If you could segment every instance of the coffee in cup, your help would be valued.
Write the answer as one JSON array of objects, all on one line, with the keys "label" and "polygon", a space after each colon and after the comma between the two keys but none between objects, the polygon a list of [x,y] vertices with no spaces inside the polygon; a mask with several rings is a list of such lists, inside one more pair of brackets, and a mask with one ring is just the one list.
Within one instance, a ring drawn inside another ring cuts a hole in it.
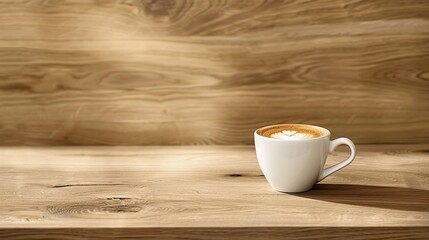
[{"label": "coffee in cup", "polygon": [[262,128],[258,130],[258,134],[266,137],[278,139],[291,140],[301,140],[317,138],[322,136],[325,134],[323,130],[312,126],[299,124],[286,124],[284,125],[278,125]]},{"label": "coffee in cup", "polygon": [[[261,169],[268,182],[273,189],[282,192],[302,192],[310,190],[315,184],[328,176],[350,164],[354,159],[356,155],[356,148],[352,141],[346,138],[339,138],[331,141],[329,130],[317,126],[301,124],[279,124],[260,128],[254,132],[255,144],[257,159]],[[336,147],[343,144],[348,145],[352,151],[350,157],[346,160],[328,168],[324,169],[324,167],[328,154],[333,151]]]}]

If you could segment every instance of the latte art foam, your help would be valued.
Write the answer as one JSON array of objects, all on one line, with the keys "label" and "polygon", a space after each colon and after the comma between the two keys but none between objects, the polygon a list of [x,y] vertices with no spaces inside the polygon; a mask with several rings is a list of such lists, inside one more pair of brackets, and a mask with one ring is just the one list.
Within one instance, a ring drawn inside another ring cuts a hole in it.
[{"label": "latte art foam", "polygon": [[314,138],[315,137],[311,134],[308,134],[295,131],[291,130],[283,130],[285,131],[278,132],[270,135],[270,138],[282,139],[297,140],[301,140]]},{"label": "latte art foam", "polygon": [[274,125],[265,127],[258,130],[257,133],[262,136],[275,139],[286,140],[304,140],[322,137],[323,136],[329,133],[328,131],[318,127],[309,125],[301,124],[282,124],[278,125]]}]

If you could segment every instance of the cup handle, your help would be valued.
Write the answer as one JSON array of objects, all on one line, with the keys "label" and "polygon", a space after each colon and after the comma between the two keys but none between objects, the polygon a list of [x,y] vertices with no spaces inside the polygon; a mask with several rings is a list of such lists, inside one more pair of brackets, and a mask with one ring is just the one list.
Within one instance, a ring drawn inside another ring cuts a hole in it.
[{"label": "cup handle", "polygon": [[346,160],[328,168],[322,170],[322,171],[318,179],[318,182],[321,181],[330,175],[339,170],[345,167],[351,163],[353,161],[356,156],[356,149],[354,144],[350,139],[346,138],[339,138],[330,142],[329,151],[330,153],[333,152],[336,147],[340,145],[344,144],[349,146],[351,150],[351,154],[349,158]]}]

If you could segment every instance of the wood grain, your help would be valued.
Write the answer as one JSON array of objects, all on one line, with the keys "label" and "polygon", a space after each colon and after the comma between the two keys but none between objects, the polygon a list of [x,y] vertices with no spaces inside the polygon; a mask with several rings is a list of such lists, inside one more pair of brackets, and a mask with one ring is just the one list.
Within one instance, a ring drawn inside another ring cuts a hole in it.
[{"label": "wood grain", "polygon": [[252,144],[252,131],[260,126],[288,122],[310,123],[327,127],[337,136],[348,136],[358,143],[429,143],[429,2],[420,0],[399,1],[379,0],[371,1],[357,0],[283,1],[254,0],[250,1],[228,0],[186,1],[172,0],[148,1],[11,1],[1,0],[0,6],[0,145],[137,145],[192,144]]},{"label": "wood grain", "polygon": [[374,227],[370,228],[358,227],[353,228],[347,227],[308,227],[298,228],[276,227],[256,227],[254,228],[149,228],[94,228],[74,229],[66,228],[44,229],[21,229],[13,231],[13,229],[0,229],[0,235],[1,239],[27,240],[40,239],[69,239],[67,240],[83,239],[167,239],[165,240],[176,239],[214,240],[221,239],[253,239],[258,240],[275,239],[344,239],[344,238],[356,240],[380,239],[403,240],[427,239],[429,232],[429,227]]},{"label": "wood grain", "polygon": [[[164,236],[159,229],[175,229],[177,233],[190,234],[186,228],[199,229],[219,236],[224,231],[227,236],[235,236],[235,232],[254,233],[256,228],[269,227],[267,234],[294,232],[300,236],[314,227],[323,229],[329,237],[336,228],[350,229],[350,234],[355,234],[364,228],[371,232],[382,232],[391,238],[402,236],[421,236],[429,231],[429,145],[359,146],[360,154],[351,165],[318,184],[312,191],[300,194],[282,194],[271,189],[259,169],[253,148],[249,146],[187,146],[139,147],[1,147],[0,152],[0,230],[0,237],[21,237],[33,233],[39,236],[48,233],[42,229],[79,229],[90,236],[93,227],[94,234],[102,234],[102,228],[135,228],[142,234],[158,234]],[[346,159],[348,152],[339,150],[329,158],[328,165]],[[31,229],[20,233],[19,229]],[[54,234],[59,234],[58,230],[52,230]]]}]

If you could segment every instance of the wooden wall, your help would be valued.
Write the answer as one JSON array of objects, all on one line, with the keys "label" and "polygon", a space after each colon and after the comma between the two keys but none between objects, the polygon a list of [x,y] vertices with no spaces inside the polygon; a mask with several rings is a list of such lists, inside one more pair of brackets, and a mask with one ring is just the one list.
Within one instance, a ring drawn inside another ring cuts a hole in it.
[{"label": "wooden wall", "polygon": [[425,0],[287,0],[187,0],[97,1],[0,0],[0,145],[80,145],[201,144],[252,144],[254,128],[277,123],[308,123],[327,127],[334,133],[334,137],[346,136],[358,143],[429,143],[429,1]]}]

